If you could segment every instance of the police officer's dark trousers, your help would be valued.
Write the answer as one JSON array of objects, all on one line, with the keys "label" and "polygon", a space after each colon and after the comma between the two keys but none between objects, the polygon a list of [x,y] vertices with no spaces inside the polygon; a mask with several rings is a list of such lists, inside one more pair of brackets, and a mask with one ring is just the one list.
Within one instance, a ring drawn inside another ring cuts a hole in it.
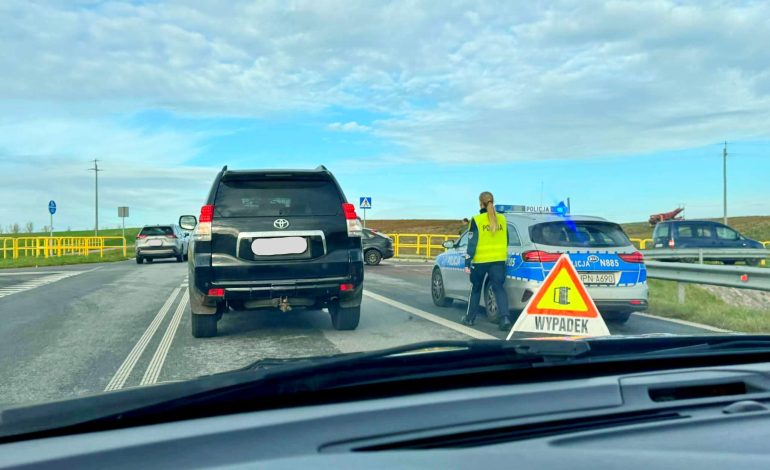
[{"label": "police officer's dark trousers", "polygon": [[472,288],[468,305],[467,318],[474,322],[480,308],[480,300],[485,277],[488,277],[488,284],[490,284],[494,294],[499,314],[499,318],[501,322],[506,318],[510,319],[510,314],[508,308],[508,300],[504,287],[506,268],[506,262],[500,260],[499,262],[479,263],[472,263],[470,269],[470,280],[472,284]]}]

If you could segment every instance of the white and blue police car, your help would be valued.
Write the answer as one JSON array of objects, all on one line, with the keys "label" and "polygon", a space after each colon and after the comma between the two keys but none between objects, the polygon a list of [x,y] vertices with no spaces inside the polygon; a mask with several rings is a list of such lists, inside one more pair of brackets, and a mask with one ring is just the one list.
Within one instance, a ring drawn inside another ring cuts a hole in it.
[{"label": "white and blue police car", "polygon": [[[561,254],[567,253],[605,321],[625,323],[632,313],[646,310],[648,305],[647,275],[642,254],[637,250],[619,225],[599,217],[570,215],[567,206],[561,203],[556,206],[495,205],[496,210],[506,218],[509,232],[506,288],[513,319],[521,311],[548,274]],[[463,271],[469,235],[466,231],[458,240],[444,243],[447,251],[436,258],[433,270],[431,288],[433,301],[437,306],[448,307],[455,300],[468,301],[471,286],[469,275]],[[495,322],[499,318],[492,288],[485,283],[482,299],[489,320]]]}]

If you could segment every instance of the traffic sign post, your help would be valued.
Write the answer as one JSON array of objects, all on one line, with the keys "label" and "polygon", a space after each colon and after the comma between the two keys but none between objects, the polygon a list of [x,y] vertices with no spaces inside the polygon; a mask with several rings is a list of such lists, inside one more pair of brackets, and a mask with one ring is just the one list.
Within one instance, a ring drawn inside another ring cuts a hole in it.
[{"label": "traffic sign post", "polygon": [[53,216],[57,210],[57,206],[54,200],[50,200],[48,206],[49,213],[50,217],[49,231],[50,231],[49,235],[52,239],[53,235]]},{"label": "traffic sign post", "polygon": [[529,301],[506,338],[509,341],[515,332],[541,333],[565,336],[610,336],[609,331],[595,304],[588,293],[570,259],[567,253],[561,255],[540,287]]},{"label": "traffic sign post", "polygon": [[118,215],[122,220],[122,234],[125,241],[125,218],[130,216],[129,215],[129,207],[125,206],[122,206],[118,207]]},{"label": "traffic sign post", "polygon": [[360,197],[360,202],[359,206],[363,211],[363,226],[365,229],[366,225],[366,210],[372,208],[372,198],[370,197]]}]

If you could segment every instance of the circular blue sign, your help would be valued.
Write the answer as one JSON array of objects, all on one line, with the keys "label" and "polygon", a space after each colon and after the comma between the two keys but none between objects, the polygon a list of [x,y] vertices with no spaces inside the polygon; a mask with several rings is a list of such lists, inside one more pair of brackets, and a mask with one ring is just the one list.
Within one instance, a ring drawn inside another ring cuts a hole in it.
[{"label": "circular blue sign", "polygon": [[51,215],[55,214],[57,207],[55,201],[51,200],[48,205],[48,208]]}]

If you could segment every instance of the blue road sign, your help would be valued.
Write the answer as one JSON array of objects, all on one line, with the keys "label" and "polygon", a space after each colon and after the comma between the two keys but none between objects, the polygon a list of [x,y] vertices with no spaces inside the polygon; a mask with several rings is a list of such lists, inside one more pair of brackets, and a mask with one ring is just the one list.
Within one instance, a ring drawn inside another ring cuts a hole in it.
[{"label": "blue road sign", "polygon": [[51,200],[50,202],[49,200],[48,208],[51,215],[55,214],[57,207],[55,201]]},{"label": "blue road sign", "polygon": [[360,197],[360,209],[371,209],[372,207],[372,198],[370,197]]}]

